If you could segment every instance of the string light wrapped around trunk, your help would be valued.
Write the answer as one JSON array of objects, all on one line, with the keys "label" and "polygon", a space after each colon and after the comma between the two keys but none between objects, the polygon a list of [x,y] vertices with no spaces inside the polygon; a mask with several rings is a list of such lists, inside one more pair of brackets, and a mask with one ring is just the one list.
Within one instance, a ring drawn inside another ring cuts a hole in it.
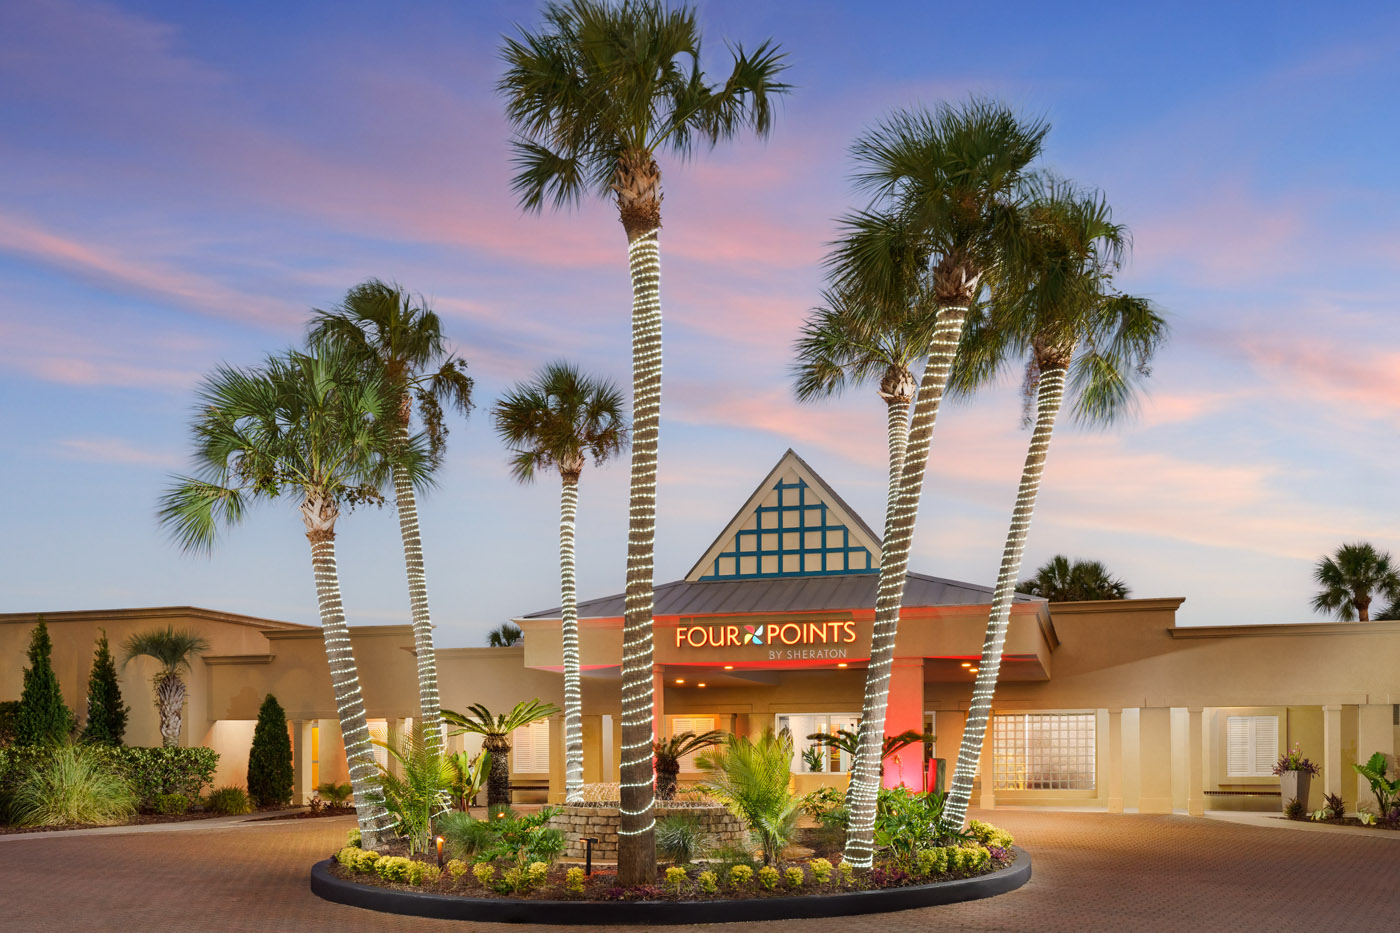
[{"label": "string light wrapped around trunk", "polygon": [[977,773],[997,682],[1015,589],[1055,421],[1063,400],[1066,372],[1063,366],[1042,368],[1038,380],[1036,424],[1030,441],[996,584],[981,656],[950,790],[942,817],[943,827],[961,830],[970,800],[973,780]]},{"label": "string light wrapped around trunk", "polygon": [[[424,738],[430,752],[442,751],[443,731],[440,713],[441,705],[436,672],[436,662],[416,500],[412,484],[401,469],[394,468],[393,477],[409,591],[420,697],[420,712]],[[407,443],[407,427],[401,426],[399,434],[400,443]]]},{"label": "string light wrapped around trunk", "polygon": [[578,476],[564,473],[562,477],[560,530],[559,535],[561,583],[561,629],[563,650],[565,749],[565,799],[568,804],[581,804],[583,800],[583,747],[582,738],[580,666],[575,567],[575,528],[578,498]]}]

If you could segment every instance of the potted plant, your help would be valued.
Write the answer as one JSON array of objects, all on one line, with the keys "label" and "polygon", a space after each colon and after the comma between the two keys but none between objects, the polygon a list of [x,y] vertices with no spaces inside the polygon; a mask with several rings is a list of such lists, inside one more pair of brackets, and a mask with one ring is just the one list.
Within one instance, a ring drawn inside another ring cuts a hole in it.
[{"label": "potted plant", "polygon": [[1306,810],[1311,778],[1321,772],[1318,766],[1302,756],[1300,745],[1296,743],[1281,757],[1272,772],[1280,777],[1281,785],[1281,800],[1283,811],[1287,814],[1290,801],[1297,799]]}]

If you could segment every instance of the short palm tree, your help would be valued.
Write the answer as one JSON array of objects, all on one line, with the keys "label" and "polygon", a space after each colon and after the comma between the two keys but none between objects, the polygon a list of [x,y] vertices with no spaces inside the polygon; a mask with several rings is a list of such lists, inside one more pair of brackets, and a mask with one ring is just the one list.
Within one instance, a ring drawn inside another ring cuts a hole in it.
[{"label": "short palm tree", "polygon": [[561,0],[546,5],[541,29],[506,39],[502,54],[507,69],[499,85],[516,138],[515,189],[525,210],[575,204],[587,194],[615,201],[626,237],[632,286],[633,384],[633,429],[622,675],[619,883],[648,884],[656,878],[652,765],[653,689],[652,615],[656,472],[661,396],[661,312],[660,287],[661,170],[655,157],[666,150],[683,159],[749,128],[762,137],[771,129],[774,99],[789,88],[777,79],[785,67],[782,53],[768,41],[749,53],[733,45],[731,68],[722,81],[711,83],[701,68],[701,36],[694,8],[682,4],[671,8],[660,0]]},{"label": "short palm tree", "polygon": [[511,647],[521,642],[523,635],[521,628],[511,623],[503,623],[488,633],[488,647]]},{"label": "short palm tree", "polygon": [[510,805],[510,773],[509,754],[511,747],[509,735],[515,730],[560,713],[558,707],[535,699],[520,702],[508,712],[494,716],[481,703],[468,706],[466,714],[444,709],[442,715],[444,722],[457,728],[448,734],[453,735],[468,733],[483,736],[483,748],[490,754],[490,770],[487,786],[487,805]]},{"label": "short palm tree", "polygon": [[1111,575],[1103,563],[1098,561],[1072,560],[1063,555],[1056,555],[1039,567],[1034,577],[1017,585],[1017,592],[1043,597],[1052,602],[1060,602],[1127,599],[1131,591],[1124,581]]},{"label": "short palm tree", "polygon": [[[1341,545],[1334,554],[1321,557],[1315,565],[1314,578],[1321,588],[1313,599],[1313,608],[1317,611],[1334,615],[1342,621],[1371,621],[1369,610],[1374,595],[1383,594],[1393,605],[1400,604],[1400,570],[1388,552],[1379,551],[1370,543],[1358,542]],[[1388,608],[1381,617],[1393,615]]]},{"label": "short palm tree", "polygon": [[682,759],[686,756],[725,742],[726,734],[719,730],[712,730],[702,733],[686,731],[667,739],[656,741],[653,746],[654,765],[656,773],[656,794],[659,799],[666,800],[674,798]]},{"label": "short palm tree", "polygon": [[1039,121],[1024,121],[1000,104],[977,100],[962,105],[897,111],[854,144],[857,183],[874,194],[876,204],[843,220],[844,232],[829,261],[838,286],[863,284],[887,292],[896,290],[904,269],[893,260],[903,254],[891,244],[907,243],[928,261],[936,316],[910,424],[897,501],[889,512],[882,544],[880,576],[860,729],[861,740],[853,771],[849,795],[851,820],[844,857],[860,869],[871,866],[875,848],[874,826],[888,687],[909,554],[933,430],[966,319],[984,286],[984,278],[1021,251],[1024,174],[1039,153],[1047,127]]},{"label": "short palm tree", "polygon": [[722,746],[701,754],[697,764],[712,774],[700,785],[720,800],[746,823],[761,849],[765,866],[775,863],[795,833],[801,798],[789,790],[793,744],[791,736],[786,730],[776,733],[769,728],[758,739],[731,733]]},{"label": "short palm tree", "polygon": [[[882,778],[884,770],[884,761],[910,745],[919,744],[930,744],[936,741],[936,737],[930,733],[921,733],[912,729],[895,735],[886,735],[882,741],[880,771]],[[831,733],[811,733],[807,738],[816,745],[839,750],[854,758],[858,750],[860,734],[843,728]]]},{"label": "short palm tree", "polygon": [[387,808],[396,821],[396,830],[408,843],[410,854],[430,849],[432,837],[432,817],[443,808],[443,800],[450,794],[456,774],[440,742],[430,742],[421,723],[416,723],[396,744],[374,740],[397,765],[396,770],[380,766],[377,778],[378,790]]},{"label": "short palm tree", "polygon": [[157,629],[131,634],[123,644],[124,664],[128,664],[137,657],[148,657],[157,661],[160,667],[153,679],[155,704],[158,712],[163,747],[175,747],[179,745],[183,711],[188,690],[182,675],[189,671],[191,662],[195,656],[208,650],[210,646],[208,640],[188,630],[176,630],[172,625],[163,630]]},{"label": "short palm tree", "polygon": [[1005,359],[1026,358],[1026,398],[1034,397],[1034,424],[1005,542],[960,749],[942,819],[945,830],[960,832],[970,798],[996,689],[1015,588],[1054,427],[1067,390],[1072,394],[1075,419],[1081,424],[1108,426],[1131,409],[1138,381],[1149,374],[1148,365],[1167,335],[1167,323],[1147,300],[1115,292],[1111,281],[1129,244],[1127,229],[1115,222],[1103,196],[1051,180],[1038,186],[1027,214],[1030,249],[1002,272],[1006,280],[989,323],[954,377],[954,389],[978,384]]},{"label": "short palm tree", "polygon": [[[444,404],[466,414],[471,410],[473,381],[466,373],[467,363],[447,349],[439,318],[422,298],[415,299],[398,286],[371,279],[352,288],[333,311],[315,311],[309,332],[312,343],[330,343],[382,376],[397,395],[395,446],[407,443],[415,396],[429,444],[430,465],[436,465],[442,455],[447,431],[443,417]],[[414,483],[403,469],[394,469],[392,477],[405,559],[419,684],[420,716],[426,743],[441,748],[440,698],[437,684],[436,659]]]},{"label": "short palm tree", "polygon": [[382,375],[367,373],[356,359],[334,348],[318,347],[307,353],[290,351],[250,370],[222,367],[204,381],[194,426],[196,477],[180,477],[161,500],[160,519],[183,549],[207,552],[220,526],[238,523],[257,499],[287,499],[298,508],[310,547],[324,639],[361,833],[366,847],[373,847],[389,821],[373,790],[377,771],[349,632],[345,619],[335,555],[336,526],[343,506],[382,502],[381,490],[391,466],[418,482],[424,477],[429,456],[426,439],[417,434],[397,444],[399,393]]},{"label": "short palm tree", "polygon": [[574,540],[580,475],[589,457],[599,466],[626,448],[627,434],[622,394],[613,383],[588,377],[570,364],[558,362],[547,365],[532,382],[513,387],[494,407],[495,430],[511,452],[512,474],[523,483],[532,482],[538,470],[554,468],[561,477],[560,531],[561,625],[564,677],[565,757],[565,798],[568,803],[582,802],[583,770],[582,720]]}]

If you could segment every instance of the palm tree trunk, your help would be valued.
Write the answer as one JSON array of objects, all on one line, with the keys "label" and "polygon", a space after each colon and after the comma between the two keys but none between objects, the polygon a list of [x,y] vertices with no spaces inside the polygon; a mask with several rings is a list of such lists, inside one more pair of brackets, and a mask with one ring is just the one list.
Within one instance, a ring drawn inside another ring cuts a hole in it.
[{"label": "palm tree trunk", "polygon": [[561,614],[564,678],[565,770],[565,803],[581,803],[583,796],[583,750],[582,746],[580,665],[575,572],[575,524],[577,508],[579,476],[565,472],[562,476],[560,532]]},{"label": "palm tree trunk", "polygon": [[889,475],[887,491],[887,506],[885,516],[885,527],[889,527],[890,517],[894,514],[899,495],[903,467],[909,435],[909,419],[910,398],[891,397],[887,399]]},{"label": "palm tree trunk", "polygon": [[325,644],[333,690],[335,696],[363,848],[372,849],[379,844],[379,834],[389,825],[389,815],[380,801],[381,795],[374,779],[378,771],[373,755],[369,730],[348,628],[345,621],[336,561],[333,529],[313,528],[306,534],[311,543],[312,561]]},{"label": "palm tree trunk", "polygon": [[163,747],[178,747],[182,723],[182,713],[186,697],[186,686],[183,681],[177,674],[167,671],[158,676],[155,687],[156,702],[158,710]]},{"label": "palm tree trunk", "polygon": [[1029,445],[995,588],[980,662],[949,795],[943,812],[942,825],[950,829],[961,829],[970,799],[973,780],[977,772],[998,677],[1014,591],[1055,421],[1063,399],[1066,371],[1063,365],[1041,369],[1037,393],[1037,419]]},{"label": "palm tree trunk", "polygon": [[[443,732],[440,712],[441,702],[438,689],[435,653],[415,493],[411,483],[402,470],[394,469],[393,478],[408,582],[419,687],[421,724],[426,745],[430,752],[440,752],[443,745]],[[406,439],[406,427],[401,429]]]},{"label": "palm tree trunk", "polygon": [[496,736],[487,736],[482,746],[491,754],[487,785],[487,806],[509,806],[511,802],[509,757],[510,745],[508,738]]},{"label": "palm tree trunk", "polygon": [[888,513],[882,547],[880,576],[858,744],[849,793],[851,818],[843,857],[859,869],[869,867],[873,861],[875,812],[880,779],[881,757],[890,674],[911,544],[933,429],[967,314],[966,306],[948,304],[939,309],[928,358],[917,394],[899,484],[899,497]]}]

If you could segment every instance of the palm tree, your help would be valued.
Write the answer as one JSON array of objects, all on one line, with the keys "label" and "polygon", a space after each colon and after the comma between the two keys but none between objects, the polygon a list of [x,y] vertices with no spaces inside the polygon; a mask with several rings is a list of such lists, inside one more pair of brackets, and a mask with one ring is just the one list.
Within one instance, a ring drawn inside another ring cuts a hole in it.
[{"label": "palm tree", "polygon": [[[913,730],[907,730],[896,735],[886,735],[882,742],[879,774],[883,778],[885,760],[913,744],[931,744],[936,741],[936,736],[931,733],[923,733]],[[816,745],[839,750],[854,758],[858,751],[860,734],[843,728],[831,733],[822,732],[809,734],[807,738]]]},{"label": "palm tree", "polygon": [[187,687],[181,675],[189,670],[193,657],[208,650],[210,646],[205,638],[186,630],[175,630],[172,625],[163,630],[157,629],[131,634],[123,643],[124,665],[141,656],[153,658],[161,665],[154,677],[154,696],[160,722],[160,729],[163,747],[178,747],[182,723],[182,715],[187,693]]},{"label": "palm tree", "polygon": [[658,799],[667,800],[674,798],[681,761],[685,756],[726,742],[726,734],[718,729],[701,733],[686,731],[665,740],[659,740],[654,743],[653,752],[657,777],[656,791]]},{"label": "palm tree", "polygon": [[653,732],[653,670],[652,619],[656,468],[661,392],[661,321],[659,239],[662,193],[657,155],[666,149],[681,159],[750,128],[760,137],[771,130],[773,100],[789,88],[776,80],[786,66],[777,47],[765,41],[750,54],[733,45],[731,69],[722,82],[710,84],[700,66],[701,37],[694,9],[683,4],[669,9],[661,0],[561,0],[546,5],[542,29],[504,40],[506,72],[499,85],[508,118],[517,134],[514,187],[525,210],[540,210],[547,200],[559,208],[576,203],[587,194],[614,200],[627,240],[633,299],[633,429],[622,677],[619,884],[651,883],[655,877],[652,748]]},{"label": "palm tree", "polygon": [[1034,577],[1017,585],[1016,591],[1030,595],[1043,597],[1052,602],[1060,602],[1127,599],[1131,591],[1124,581],[1111,575],[1103,563],[1097,561],[1071,560],[1063,555],[1056,555],[1038,568]]},{"label": "palm tree", "polygon": [[535,699],[520,702],[508,712],[493,717],[487,708],[480,704],[469,706],[467,715],[444,709],[441,714],[445,723],[458,727],[450,735],[469,733],[483,736],[483,747],[490,755],[490,772],[487,784],[487,806],[510,805],[510,777],[509,754],[511,747],[509,736],[515,730],[559,713],[558,707]]},{"label": "palm tree", "polygon": [[1369,608],[1375,593],[1383,594],[1393,604],[1381,613],[1381,618],[1394,617],[1393,609],[1400,603],[1400,573],[1388,552],[1378,551],[1370,543],[1358,542],[1340,546],[1334,555],[1321,557],[1315,566],[1314,577],[1321,588],[1313,599],[1313,608],[1320,612],[1333,614],[1342,621],[1370,621]]},{"label": "palm tree", "polygon": [[582,803],[583,763],[581,697],[574,542],[579,480],[588,457],[599,466],[626,447],[627,435],[621,392],[610,382],[591,379],[569,364],[558,362],[547,365],[533,382],[516,386],[494,406],[496,432],[512,452],[512,472],[516,479],[527,484],[534,479],[537,469],[556,468],[561,478],[560,532],[561,620],[564,677],[565,757],[565,802]]},{"label": "palm tree", "polygon": [[310,546],[324,641],[364,846],[374,847],[389,818],[375,791],[376,766],[349,631],[346,624],[335,557],[336,525],[342,506],[383,502],[380,490],[390,468],[400,469],[415,482],[423,480],[429,457],[427,440],[419,434],[391,444],[399,435],[399,392],[380,374],[366,373],[357,360],[334,348],[320,347],[309,353],[290,351],[251,371],[222,367],[204,381],[194,426],[196,477],[180,477],[161,499],[160,519],[184,550],[208,551],[220,526],[237,524],[256,500],[286,498],[298,507]]},{"label": "palm tree", "polygon": [[1047,127],[1040,121],[1022,121],[1000,104],[975,100],[961,106],[898,111],[854,144],[858,184],[875,194],[877,206],[844,219],[845,232],[830,260],[837,283],[866,283],[887,292],[896,287],[904,271],[891,260],[902,253],[891,243],[907,243],[928,260],[936,317],[910,423],[897,500],[887,516],[858,750],[851,780],[851,824],[844,856],[856,867],[870,867],[874,853],[874,825],[889,680],[909,553],[933,429],[966,318],[983,286],[983,278],[1019,251],[1023,175],[1040,150]]},{"label": "palm tree", "polygon": [[488,633],[488,647],[510,647],[520,643],[523,637],[523,632],[521,628],[509,622],[502,624]]},{"label": "palm tree", "polygon": [[1108,425],[1131,409],[1137,380],[1149,375],[1148,364],[1166,336],[1167,324],[1147,300],[1115,292],[1111,279],[1130,243],[1126,229],[1113,221],[1109,206],[1100,194],[1083,192],[1064,182],[1050,181],[1040,185],[1028,213],[1031,249],[1003,274],[1009,281],[992,316],[1000,321],[984,328],[966,358],[966,370],[955,377],[955,389],[978,383],[1006,359],[1026,356],[1025,397],[1035,397],[1034,425],[1009,526],[957,762],[942,820],[948,831],[961,830],[979,760],[998,678],[1015,586],[1054,427],[1067,387],[1074,397],[1073,413],[1080,424]]},{"label": "palm tree", "polygon": [[[408,440],[414,396],[429,441],[430,465],[436,466],[442,457],[447,430],[443,420],[444,402],[465,415],[470,411],[473,380],[466,375],[466,362],[447,350],[439,319],[422,298],[415,300],[398,286],[371,279],[351,289],[335,310],[314,312],[309,335],[313,343],[330,343],[385,379],[397,396],[396,433],[390,442],[400,446]],[[414,483],[404,470],[395,468],[392,475],[405,559],[419,683],[420,717],[427,744],[441,749],[442,733],[436,661]]]}]

